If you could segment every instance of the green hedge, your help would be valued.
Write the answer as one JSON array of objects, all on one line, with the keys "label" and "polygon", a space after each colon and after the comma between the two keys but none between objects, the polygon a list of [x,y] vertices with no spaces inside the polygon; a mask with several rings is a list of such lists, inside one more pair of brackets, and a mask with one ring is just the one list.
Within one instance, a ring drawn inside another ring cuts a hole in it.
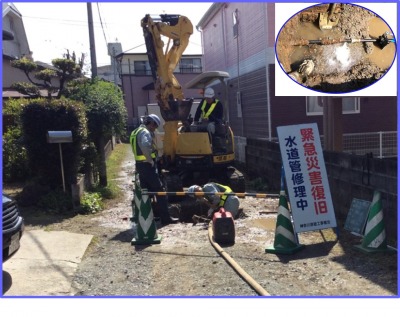
[{"label": "green hedge", "polygon": [[80,154],[82,147],[82,143],[87,134],[86,124],[85,109],[82,103],[65,99],[36,99],[22,106],[21,118],[22,141],[26,150],[28,159],[28,164],[31,174],[36,178],[38,183],[47,185],[53,188],[62,188],[62,181],[59,145],[58,143],[47,143],[47,135],[48,131],[72,131],[73,143],[65,143],[61,144],[62,148],[63,162],[65,180],[66,184],[75,182],[76,176],[81,163]]},{"label": "green hedge", "polygon": [[[22,109],[22,105],[27,104],[28,100],[24,99],[11,99],[3,102],[3,140],[2,144],[3,156],[3,181],[8,182],[13,182],[23,180],[29,177],[28,161],[27,158],[26,150],[21,141],[21,131],[20,114]],[[6,118],[5,114],[12,124],[8,125],[4,120]]]}]

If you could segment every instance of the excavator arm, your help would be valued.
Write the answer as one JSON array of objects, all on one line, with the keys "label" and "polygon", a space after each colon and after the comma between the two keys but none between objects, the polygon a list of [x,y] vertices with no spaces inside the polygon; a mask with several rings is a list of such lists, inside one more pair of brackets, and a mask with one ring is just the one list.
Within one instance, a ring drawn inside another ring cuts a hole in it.
[{"label": "excavator arm", "polygon": [[[155,88],[155,97],[161,109],[161,114],[166,122],[173,121],[186,120],[190,111],[192,101],[188,100],[184,100],[184,96],[182,88],[173,73],[182,55],[189,43],[189,38],[193,32],[193,25],[187,17],[176,15],[165,15],[160,15],[161,19],[154,19],[147,15],[141,20],[147,51],[150,66]],[[164,43],[161,38],[162,35],[168,38],[168,43],[164,53]],[[172,45],[169,49],[169,47],[172,41]]]},{"label": "excavator arm", "polygon": [[[163,14],[158,19],[154,19],[147,15],[141,20],[146,46],[148,58],[152,74],[155,90],[155,95],[162,116],[165,121],[164,127],[165,135],[164,133],[163,147],[165,162],[166,166],[174,162],[175,158],[177,143],[177,129],[179,121],[186,122],[192,106],[193,99],[184,99],[183,89],[173,74],[173,73],[182,55],[189,43],[189,38],[193,32],[193,26],[190,20],[186,17],[178,15],[171,15]],[[161,38],[162,35],[168,38],[168,43],[164,52],[164,43]]]}]

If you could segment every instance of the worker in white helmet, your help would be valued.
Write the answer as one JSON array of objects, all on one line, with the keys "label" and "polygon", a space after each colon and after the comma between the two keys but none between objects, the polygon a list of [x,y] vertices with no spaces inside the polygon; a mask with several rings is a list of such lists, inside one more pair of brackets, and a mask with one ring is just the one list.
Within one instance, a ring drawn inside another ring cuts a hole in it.
[{"label": "worker in white helmet", "polygon": [[[156,164],[157,156],[158,156],[156,143],[155,142],[155,131],[161,123],[160,118],[154,114],[150,114],[144,118],[143,123],[136,129],[132,133],[130,137],[130,143],[135,157],[136,165],[136,171],[139,175],[140,187],[146,189],[151,192],[166,192],[159,177]],[[170,216],[168,209],[167,196],[157,196],[157,209],[158,209],[162,224],[178,223],[178,219]]]},{"label": "worker in white helmet", "polygon": [[210,135],[210,136],[215,133],[215,124],[221,124],[223,119],[223,106],[221,102],[217,99],[215,99],[215,94],[213,89],[209,87],[209,88],[205,89],[204,94],[204,99],[202,99],[196,111],[193,123],[194,126],[199,125],[199,121],[203,127],[206,128]]},{"label": "worker in white helmet", "polygon": [[187,192],[190,193],[203,192],[206,194],[203,196],[194,196],[197,200],[205,204],[209,207],[208,214],[207,216],[211,218],[215,212],[219,211],[220,208],[223,208],[231,213],[233,218],[236,219],[239,214],[239,209],[240,203],[239,198],[235,195],[224,195],[222,196],[213,194],[216,193],[233,193],[232,189],[228,186],[213,182],[211,182],[206,184],[202,187],[197,185],[190,186]]}]

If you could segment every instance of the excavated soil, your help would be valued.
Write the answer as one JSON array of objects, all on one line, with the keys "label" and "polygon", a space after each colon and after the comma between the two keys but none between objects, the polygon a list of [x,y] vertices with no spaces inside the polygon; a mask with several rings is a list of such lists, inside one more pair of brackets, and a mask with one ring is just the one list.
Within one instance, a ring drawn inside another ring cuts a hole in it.
[{"label": "excavated soil", "polygon": [[[97,214],[44,220],[31,217],[27,219],[27,230],[37,229],[58,230],[95,235],[73,279],[73,288],[76,296],[255,296],[259,295],[228,263],[209,242],[207,222],[189,223],[192,214],[202,215],[205,211],[191,199],[182,204],[171,205],[171,213],[186,213],[185,222],[162,227],[158,225],[157,233],[163,236],[160,244],[137,246],[131,245],[131,240],[135,237],[136,227],[132,226],[129,219],[132,214],[131,203],[133,196],[134,161],[132,153],[128,152],[117,182],[125,191],[124,197]],[[274,242],[278,199],[241,198],[242,215],[235,222],[235,244],[220,245],[229,256],[271,296],[397,296],[397,254],[366,255],[352,248],[361,242],[359,238],[342,229],[344,223],[339,223],[339,241],[333,229],[298,234],[300,243],[305,245],[305,249],[293,255],[278,255],[265,253],[265,247],[272,246]]]},{"label": "excavated soil", "polygon": [[[301,81],[301,84],[314,90],[326,92],[348,92],[358,90],[366,87],[372,84],[378,80],[385,74],[388,69],[383,69],[370,61],[369,56],[374,50],[380,50],[378,46],[372,43],[339,43],[341,44],[326,45],[310,44],[303,54],[303,60],[310,59],[314,62],[315,68],[312,74]],[[276,48],[278,59],[282,67],[286,73],[297,71],[299,63],[292,63],[292,55],[295,50],[294,46],[290,45],[290,41],[302,39],[297,34],[297,29],[301,27],[306,23],[312,23],[318,26],[319,12],[327,12],[327,5],[320,5],[305,10],[296,15],[285,24],[279,35]],[[336,8],[335,12],[341,12],[338,24],[334,29],[334,37],[329,38],[360,39],[370,39],[369,20],[377,16],[374,13],[358,6],[342,4]],[[346,67],[341,67],[341,63],[335,57],[337,48],[341,46],[347,50],[348,58],[349,62],[346,61]],[[323,38],[315,38],[315,40],[320,40]]]}]

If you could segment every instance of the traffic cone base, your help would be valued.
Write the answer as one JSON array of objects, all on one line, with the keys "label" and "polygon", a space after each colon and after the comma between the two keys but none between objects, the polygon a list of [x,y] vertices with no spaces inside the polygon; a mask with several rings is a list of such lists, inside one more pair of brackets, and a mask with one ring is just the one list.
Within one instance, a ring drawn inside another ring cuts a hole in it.
[{"label": "traffic cone base", "polygon": [[293,254],[304,249],[305,247],[305,245],[299,244],[298,245],[292,248],[276,248],[273,246],[267,247],[265,250],[266,253],[281,254]]},{"label": "traffic cone base", "polygon": [[361,244],[362,245],[357,245],[353,246],[354,249],[362,252],[366,254],[377,253],[396,253],[397,251],[395,248],[388,246],[387,247],[383,249],[375,248],[371,248],[365,247]]},{"label": "traffic cone base", "polygon": [[279,203],[277,220],[276,225],[274,245],[266,248],[265,251],[267,253],[282,254],[293,254],[305,248],[305,246],[297,243],[294,233],[293,225],[291,221],[291,217],[288,208],[288,204],[283,192],[281,192]]},{"label": "traffic cone base", "polygon": [[156,244],[160,244],[162,239],[162,235],[157,235],[157,238],[146,239],[146,237],[142,237],[142,239],[138,239],[134,238],[131,240],[131,245],[143,245]]}]

